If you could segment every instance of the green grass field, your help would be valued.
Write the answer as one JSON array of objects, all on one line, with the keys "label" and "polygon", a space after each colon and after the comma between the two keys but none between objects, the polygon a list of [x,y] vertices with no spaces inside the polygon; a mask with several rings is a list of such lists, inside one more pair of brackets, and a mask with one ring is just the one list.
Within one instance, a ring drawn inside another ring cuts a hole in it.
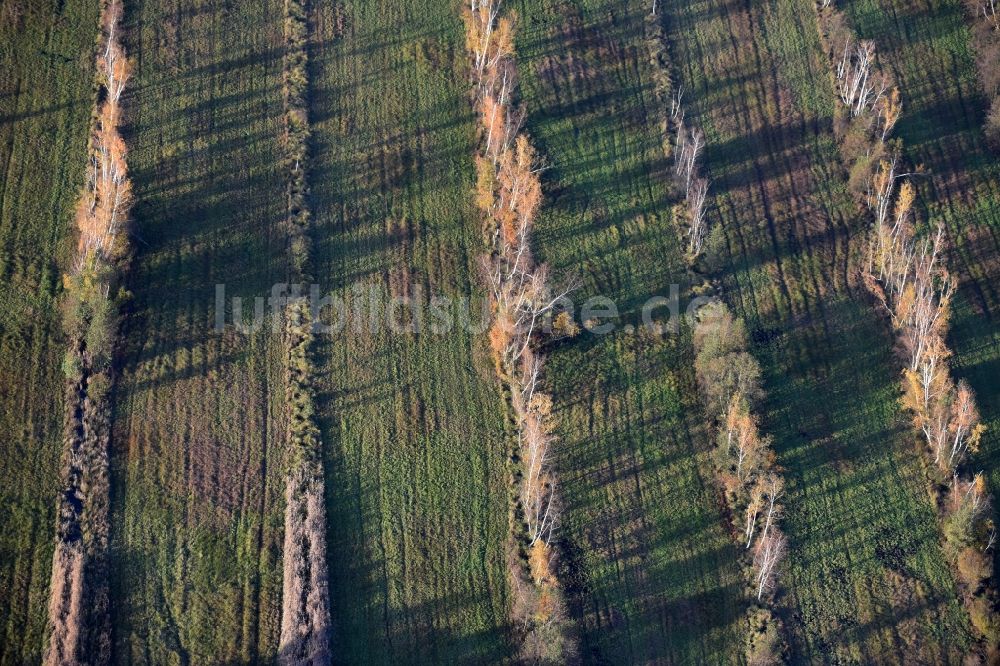
[{"label": "green grass field", "polygon": [[[505,547],[508,531],[508,459],[513,432],[505,416],[500,385],[494,378],[485,337],[456,330],[448,334],[392,332],[384,324],[371,334],[348,330],[319,338],[320,404],[326,449],[331,607],[336,658],[351,663],[496,661],[513,649],[508,643]],[[484,251],[479,217],[473,206],[475,126],[467,91],[463,29],[456,6],[429,0],[357,1],[315,8],[312,121],[314,130],[313,210],[315,221],[314,271],[322,289],[356,306],[356,287],[384,299],[410,297],[424,303],[420,310],[427,317],[429,296],[462,297],[478,292],[477,256]]]},{"label": "green grass field", "polygon": [[583,658],[598,663],[723,662],[735,660],[741,649],[738,627],[746,601],[734,547],[725,531],[706,456],[708,443],[694,389],[692,352],[688,335],[660,337],[622,329],[640,324],[640,307],[652,296],[669,296],[671,283],[687,291],[679,238],[669,211],[667,169],[656,124],[648,118],[655,101],[643,25],[645,2],[526,0],[515,5],[520,17],[518,40],[521,86],[528,113],[526,127],[551,167],[543,176],[547,199],[537,225],[536,242],[540,260],[549,262],[558,278],[576,275],[583,285],[572,297],[579,305],[594,294],[613,298],[622,312],[616,333],[600,337],[586,332],[552,349],[548,377],[559,423],[556,464],[566,501],[566,522],[562,537],[571,607],[581,624]]},{"label": "green grass field", "polygon": [[967,642],[967,618],[955,599],[954,584],[940,551],[934,509],[924,489],[920,462],[899,412],[896,367],[890,356],[892,338],[855,278],[864,222],[849,200],[832,133],[834,96],[829,66],[819,46],[813,10],[809,4],[778,0],[736,9],[714,0],[689,6],[668,2],[666,19],[681,74],[693,104],[687,115],[705,129],[708,143],[706,164],[714,185],[717,223],[726,233],[721,272],[726,294],[746,320],[765,376],[764,430],[775,437],[774,445],[787,482],[785,530],[791,540],[783,603],[794,658],[839,661],[958,660]]},{"label": "green grass field", "polygon": [[279,348],[268,328],[254,336],[212,331],[216,283],[224,283],[230,296],[260,296],[285,276],[285,240],[279,226],[284,209],[279,143],[281,128],[281,2],[235,3],[226,10],[213,2],[131,3],[126,14],[126,47],[136,58],[137,74],[130,88],[125,136],[131,148],[129,160],[136,191],[134,244],[138,252],[126,285],[136,294],[126,317],[113,446],[112,615],[116,661],[134,663],[256,662],[271,659],[277,650],[281,580],[283,423]]},{"label": "green grass field", "polygon": [[69,0],[65,2],[4,3],[0,15],[0,310],[0,478],[0,651],[0,663],[11,664],[39,661],[43,646],[58,489],[63,397],[61,319],[56,302],[77,193],[82,183],[89,120],[93,101],[93,58],[98,14],[96,4]]}]

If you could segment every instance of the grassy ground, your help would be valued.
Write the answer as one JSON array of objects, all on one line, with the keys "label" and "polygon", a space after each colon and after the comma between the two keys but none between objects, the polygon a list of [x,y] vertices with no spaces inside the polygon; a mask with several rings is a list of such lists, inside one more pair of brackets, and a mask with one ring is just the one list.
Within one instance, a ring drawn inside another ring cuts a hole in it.
[{"label": "grassy ground", "polygon": [[712,0],[692,4],[666,3],[665,18],[682,78],[689,91],[688,118],[705,128],[708,141],[707,163],[715,195],[714,222],[723,228],[722,275],[727,297],[748,322],[756,353],[765,370],[764,429],[775,437],[774,445],[788,484],[785,527],[791,541],[783,604],[795,659],[840,661],[957,660],[967,642],[967,619],[955,599],[954,585],[939,548],[934,511],[924,491],[921,467],[898,411],[897,371],[890,356],[891,338],[856,282],[860,221],[844,187],[846,181],[832,137],[833,88],[828,63],[820,51],[812,5],[784,0],[742,5]]},{"label": "grassy ground", "polygon": [[205,663],[265,661],[276,652],[280,609],[282,509],[282,405],[279,350],[269,329],[251,336],[213,331],[215,284],[224,282],[229,296],[262,296],[285,275],[285,246],[279,225],[284,208],[279,143],[281,127],[281,3],[188,1],[130,3],[126,13],[126,46],[136,59],[137,74],[130,87],[125,132],[136,195],[134,244],[138,252],[127,286],[136,294],[126,322],[116,407],[113,447],[112,606],[116,661],[144,663]]},{"label": "grassy ground", "polygon": [[[348,663],[497,662],[508,652],[505,544],[508,531],[508,457],[511,433],[499,384],[494,380],[484,336],[457,329],[437,335],[426,324],[419,333],[393,332],[382,322],[372,330],[349,330],[319,338],[317,366],[323,368],[320,404],[326,447],[330,589],[336,660]],[[430,0],[352,0],[334,5],[315,4],[313,79],[315,268],[322,290],[357,306],[356,287],[381,299],[410,297],[425,304],[417,308],[429,325],[429,296],[464,297],[477,290],[477,256],[484,250],[480,220],[472,205],[475,140],[459,6]]]},{"label": "grassy ground", "polygon": [[39,661],[43,647],[59,476],[63,392],[61,366],[63,352],[57,301],[61,262],[72,225],[72,213],[83,177],[86,142],[92,105],[93,57],[97,25],[97,5],[73,0],[65,2],[0,3],[0,310],[0,466],[0,500],[3,516],[0,532],[0,664]]},{"label": "grassy ground", "polygon": [[640,308],[650,296],[669,296],[671,284],[684,282],[685,271],[669,207],[664,158],[653,114],[652,74],[644,42],[645,2],[527,0],[513,4],[519,13],[518,45],[522,92],[528,111],[526,128],[551,166],[543,177],[547,196],[537,224],[536,243],[540,260],[550,263],[558,280],[575,273],[583,285],[572,297],[579,303],[596,294],[613,298],[622,312],[617,332],[603,337],[586,333],[551,350],[547,384],[554,396],[559,427],[556,464],[566,505],[562,542],[565,579],[573,612],[581,626],[583,659],[598,663],[685,662],[732,662],[741,651],[739,625],[745,600],[735,549],[725,531],[718,498],[706,473],[706,441],[694,388],[690,342],[686,335],[661,337],[623,330],[640,322]]},{"label": "grassy ground", "polygon": [[961,285],[954,310],[948,343],[956,354],[952,362],[959,376],[967,378],[977,394],[980,410],[988,427],[980,454],[973,459],[972,468],[987,470],[995,497],[1000,487],[1000,357],[1000,159],[986,147],[981,129],[987,104],[978,88],[966,17],[960,1],[930,0],[903,3],[890,0],[854,0],[845,4],[860,34],[878,41],[881,60],[899,82],[903,97],[904,115],[894,134],[904,140],[905,158],[925,169],[929,176],[917,179],[921,219],[932,226],[942,222],[948,230],[953,249],[948,263]]}]

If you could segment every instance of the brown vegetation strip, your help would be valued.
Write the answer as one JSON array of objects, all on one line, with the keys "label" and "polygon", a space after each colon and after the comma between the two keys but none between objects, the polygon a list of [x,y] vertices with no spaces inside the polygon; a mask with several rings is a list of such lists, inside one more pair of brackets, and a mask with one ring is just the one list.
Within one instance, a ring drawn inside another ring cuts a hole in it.
[{"label": "brown vegetation strip", "polygon": [[575,658],[576,649],[561,587],[556,577],[553,535],[560,519],[557,481],[550,462],[552,441],[551,397],[539,388],[544,359],[536,347],[539,325],[563,294],[554,295],[549,285],[547,268],[534,263],[531,246],[533,222],[542,199],[538,159],[528,137],[519,131],[523,113],[514,102],[518,80],[513,47],[514,20],[500,16],[501,0],[474,0],[464,14],[475,89],[475,105],[480,117],[481,150],[476,160],[477,180],[476,202],[484,216],[484,232],[490,254],[482,260],[493,316],[489,336],[497,374],[506,386],[517,429],[518,445],[514,456],[518,460],[516,517],[519,525],[509,557],[509,576],[514,595],[512,619],[523,636],[522,658],[528,661],[564,662]]},{"label": "brown vegetation strip", "polygon": [[[328,664],[331,658],[329,647],[330,614],[326,554],[326,519],[322,462],[322,442],[315,414],[314,368],[310,349],[312,342],[312,314],[305,298],[297,295],[290,298],[285,311],[285,395],[287,414],[289,451],[285,498],[282,609],[279,662],[285,664]],[[285,145],[288,174],[287,187],[287,218],[290,260],[290,283],[299,284],[309,281],[310,240],[308,234],[310,218],[307,177],[309,126],[307,102],[308,94],[307,50],[308,34],[307,6],[305,0],[285,0],[284,35],[286,49],[284,71]]]},{"label": "brown vegetation strip", "polygon": [[109,486],[108,481],[109,395],[112,379],[111,359],[118,327],[118,301],[111,295],[129,254],[124,230],[131,205],[131,186],[127,171],[125,144],[119,132],[121,95],[129,78],[130,66],[117,36],[122,9],[120,0],[107,0],[101,14],[97,75],[101,92],[89,146],[86,187],[79,200],[75,217],[79,240],[74,266],[65,280],[67,296],[64,324],[70,343],[63,366],[67,378],[62,467],[62,484],[49,600],[49,642],[44,661],[48,664],[76,663],[82,659],[105,664],[110,658],[107,566]]}]

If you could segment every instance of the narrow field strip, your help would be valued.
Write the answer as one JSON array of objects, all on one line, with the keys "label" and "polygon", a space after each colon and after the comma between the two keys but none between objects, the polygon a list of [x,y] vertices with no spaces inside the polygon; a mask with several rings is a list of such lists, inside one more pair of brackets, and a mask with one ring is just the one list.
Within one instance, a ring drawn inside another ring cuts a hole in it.
[{"label": "narrow field strip", "polygon": [[519,2],[517,48],[527,127],[549,165],[542,177],[546,203],[540,213],[536,231],[538,260],[550,264],[554,275],[577,275],[583,285],[571,295],[578,308],[591,296],[611,297],[620,311],[615,332],[599,336],[585,331],[572,339],[554,343],[548,353],[547,379],[559,425],[555,463],[566,503],[560,543],[571,610],[580,624],[582,660],[600,662],[730,662],[741,653],[744,582],[736,564],[738,549],[726,535],[722,502],[711,478],[709,433],[705,427],[695,382],[690,331],[659,336],[639,327],[641,307],[651,297],[687,292],[684,252],[671,216],[668,186],[673,167],[664,157],[661,129],[647,119],[658,111],[644,21],[651,8],[646,3],[552,2]]},{"label": "narrow field strip", "polygon": [[[474,206],[476,128],[467,93],[468,68],[459,6],[430,0],[376,1],[349,0],[338,4],[314,3],[310,68],[312,147],[313,273],[323,292],[345,305],[348,313],[343,329],[317,336],[318,410],[325,448],[332,638],[337,660],[347,663],[436,662],[494,663],[517,651],[509,624],[506,541],[509,528],[508,447],[513,436],[483,330],[464,327],[462,300],[471,297],[471,319],[481,325],[483,302],[478,260],[483,250],[480,217]],[[432,297],[451,299],[442,307],[455,326],[445,326]],[[333,306],[323,312],[323,322],[333,325],[337,314]]]},{"label": "narrow field strip", "polygon": [[[209,0],[142,1],[126,6],[124,38],[136,64],[125,128],[137,203],[134,209],[136,255],[127,286],[133,295],[125,320],[122,375],[116,394],[112,459],[113,527],[112,617],[115,661],[133,663],[204,663],[269,661],[278,655],[281,616],[284,459],[288,431],[284,347],[271,317],[255,332],[250,330],[256,297],[268,298],[273,284],[287,281],[286,187],[281,138],[284,128],[282,89],[283,2],[236,2],[227,8]],[[237,308],[248,332],[236,330]],[[222,303],[217,307],[216,285],[223,285]],[[223,315],[225,330],[216,330],[216,315]]]},{"label": "narrow field strip", "polygon": [[[285,530],[282,554],[283,573],[281,633],[279,663],[305,666],[310,663],[322,666],[331,662],[329,639],[330,620],[326,542],[326,513],[323,466],[323,444],[316,418],[315,377],[317,373],[313,360],[314,320],[319,314],[318,305],[309,303],[305,295],[290,294],[282,312],[284,333],[286,417],[288,424],[285,493]],[[283,74],[284,118],[284,167],[287,172],[286,190],[289,275],[289,289],[307,290],[311,275],[311,212],[309,198],[310,140],[308,49],[309,33],[309,6],[306,0],[286,0],[284,6],[284,32],[285,50]]]},{"label": "narrow field strip", "polygon": [[96,54],[96,79],[99,89],[87,153],[81,161],[86,167],[86,179],[74,216],[77,246],[64,279],[65,294],[63,326],[69,344],[61,367],[66,376],[61,481],[48,607],[49,634],[43,663],[57,665],[84,662],[107,663],[111,656],[108,566],[110,485],[109,468],[111,393],[114,377],[113,359],[118,343],[120,297],[118,289],[129,258],[128,229],[132,198],[125,143],[120,133],[122,112],[120,101],[133,69],[121,45],[121,0],[107,0],[101,4]]},{"label": "narrow field strip", "polygon": [[65,350],[58,299],[60,275],[72,254],[73,213],[84,179],[84,168],[94,101],[94,52],[99,10],[97,3],[72,0],[62,3],[35,3],[33,12],[5,13],[0,22],[0,251],[0,367],[0,435],[5,443],[0,453],[0,506],[4,507],[4,528],[0,532],[0,664],[40,663],[47,638],[48,602],[60,477],[60,459],[65,376],[61,368]]},{"label": "narrow field strip", "polygon": [[763,430],[775,436],[774,446],[787,483],[785,528],[790,540],[782,618],[790,631],[792,660],[820,654],[829,659],[900,661],[902,654],[924,654],[927,659],[957,658],[965,646],[965,619],[954,597],[954,585],[938,545],[933,509],[925,496],[919,460],[903,435],[891,365],[891,336],[875,320],[857,279],[859,251],[848,242],[860,224],[847,191],[832,130],[834,96],[828,64],[820,46],[812,5],[778,0],[733,11],[716,2],[700,2],[690,6],[664,5],[665,24],[682,82],[691,90],[694,106],[687,112],[707,133],[706,165],[713,178],[715,212],[710,221],[723,229],[721,244],[711,248],[727,299],[748,324],[754,354],[764,367]]}]

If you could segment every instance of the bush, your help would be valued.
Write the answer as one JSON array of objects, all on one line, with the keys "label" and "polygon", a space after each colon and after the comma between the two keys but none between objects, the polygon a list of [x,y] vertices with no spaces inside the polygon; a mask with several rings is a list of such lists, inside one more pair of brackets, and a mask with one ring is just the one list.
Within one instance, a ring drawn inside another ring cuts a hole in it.
[{"label": "bush", "polygon": [[579,325],[575,322],[568,311],[562,311],[554,318],[552,326],[553,334],[558,338],[572,338],[579,334],[580,329]]},{"label": "bush", "polygon": [[969,507],[963,505],[945,518],[944,527],[945,540],[948,547],[952,552],[958,552],[972,545],[974,537]]},{"label": "bush", "polygon": [[991,643],[995,644],[1000,638],[1000,625],[996,616],[992,611],[991,604],[987,598],[982,596],[974,599],[970,606],[970,615],[972,623],[976,630]]},{"label": "bush", "polygon": [[975,548],[970,547],[962,550],[958,557],[957,564],[960,579],[974,590],[978,588],[982,581],[988,578],[991,574],[989,561],[985,555]]},{"label": "bush", "polygon": [[756,606],[750,608],[747,614],[748,629],[745,648],[746,659],[749,666],[762,666],[783,662],[784,645],[781,637],[780,622],[768,609]]},{"label": "bush", "polygon": [[986,122],[985,131],[987,138],[994,149],[1000,149],[1000,97],[993,100]]},{"label": "bush", "polygon": [[82,374],[82,362],[78,354],[72,350],[68,350],[64,357],[62,365],[62,372],[67,379],[73,381],[78,381]]}]

